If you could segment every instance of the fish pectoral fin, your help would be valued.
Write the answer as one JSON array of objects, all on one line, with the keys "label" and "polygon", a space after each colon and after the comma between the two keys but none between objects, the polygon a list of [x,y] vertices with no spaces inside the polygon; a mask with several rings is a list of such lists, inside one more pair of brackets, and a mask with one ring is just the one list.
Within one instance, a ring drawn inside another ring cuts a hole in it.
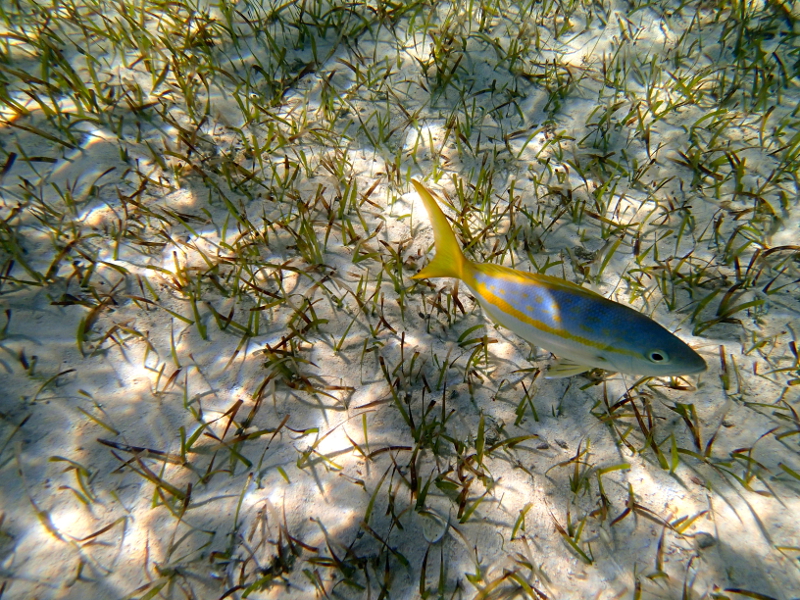
[{"label": "fish pectoral fin", "polygon": [[579,364],[568,359],[564,359],[562,358],[551,365],[546,374],[544,379],[553,379],[564,378],[580,374],[590,370],[594,367]]}]

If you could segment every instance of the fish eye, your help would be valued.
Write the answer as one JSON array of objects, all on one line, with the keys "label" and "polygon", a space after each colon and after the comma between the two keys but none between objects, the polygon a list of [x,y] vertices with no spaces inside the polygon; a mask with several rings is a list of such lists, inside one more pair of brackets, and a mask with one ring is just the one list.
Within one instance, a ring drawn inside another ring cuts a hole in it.
[{"label": "fish eye", "polygon": [[652,362],[658,364],[667,362],[669,359],[667,353],[661,350],[652,350],[648,355],[648,359]]}]

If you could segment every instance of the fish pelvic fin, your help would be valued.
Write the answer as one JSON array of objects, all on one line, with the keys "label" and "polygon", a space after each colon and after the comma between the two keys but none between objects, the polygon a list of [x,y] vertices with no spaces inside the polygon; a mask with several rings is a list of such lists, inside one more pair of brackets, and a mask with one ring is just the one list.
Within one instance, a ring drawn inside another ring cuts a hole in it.
[{"label": "fish pelvic fin", "polygon": [[443,277],[451,277],[463,280],[470,269],[470,262],[463,254],[452,228],[432,194],[417,180],[411,181],[420,196],[429,215],[434,234],[435,246],[435,255],[429,264],[418,273],[412,276],[412,279],[423,279]]},{"label": "fish pelvic fin", "polygon": [[545,375],[545,379],[557,379],[569,377],[587,372],[593,369],[594,367],[583,365],[568,359],[562,358],[551,365],[549,369]]}]

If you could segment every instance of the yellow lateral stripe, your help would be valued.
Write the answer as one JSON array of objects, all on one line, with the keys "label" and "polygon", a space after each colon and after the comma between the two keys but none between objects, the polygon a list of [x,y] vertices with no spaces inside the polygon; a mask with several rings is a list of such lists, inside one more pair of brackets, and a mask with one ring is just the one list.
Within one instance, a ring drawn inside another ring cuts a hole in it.
[{"label": "yellow lateral stripe", "polygon": [[534,274],[527,274],[521,271],[520,274],[504,272],[503,271],[491,275],[498,279],[523,286],[532,284],[550,290],[562,290],[579,293],[583,292],[587,295],[594,295],[591,291],[578,286],[568,285],[564,285],[560,282],[551,282],[541,276],[538,277]]},{"label": "yellow lateral stripe", "polygon": [[561,280],[548,275],[539,274],[517,271],[499,265],[495,265],[488,263],[483,263],[475,266],[484,276],[503,280],[510,283],[515,283],[521,285],[527,285],[534,284],[549,290],[556,290],[579,294],[589,298],[607,300],[606,298],[591,290],[565,280]]},{"label": "yellow lateral stripe", "polygon": [[637,352],[602,345],[602,344],[570,333],[563,330],[556,329],[540,321],[534,319],[517,309],[501,298],[488,292],[488,288],[484,283],[480,283],[476,289],[482,298],[505,313],[539,330],[573,342],[603,350],[625,355],[638,356]]}]

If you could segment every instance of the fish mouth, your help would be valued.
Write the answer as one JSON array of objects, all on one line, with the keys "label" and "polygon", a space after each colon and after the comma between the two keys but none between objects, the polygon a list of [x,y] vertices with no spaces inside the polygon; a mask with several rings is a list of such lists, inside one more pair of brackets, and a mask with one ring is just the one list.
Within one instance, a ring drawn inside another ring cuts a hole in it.
[{"label": "fish mouth", "polygon": [[708,365],[704,359],[695,351],[694,354],[691,374],[703,372],[708,369]]},{"label": "fish mouth", "polygon": [[682,371],[682,374],[690,375],[695,374],[701,373],[707,371],[708,367],[704,360],[701,365],[698,365],[691,367],[691,370],[686,370]]},{"label": "fish mouth", "polygon": [[679,368],[674,369],[671,373],[665,374],[668,375],[676,376],[687,375],[692,375],[704,372],[709,368],[706,362],[700,355],[695,353],[695,356],[687,364],[683,365]]}]

